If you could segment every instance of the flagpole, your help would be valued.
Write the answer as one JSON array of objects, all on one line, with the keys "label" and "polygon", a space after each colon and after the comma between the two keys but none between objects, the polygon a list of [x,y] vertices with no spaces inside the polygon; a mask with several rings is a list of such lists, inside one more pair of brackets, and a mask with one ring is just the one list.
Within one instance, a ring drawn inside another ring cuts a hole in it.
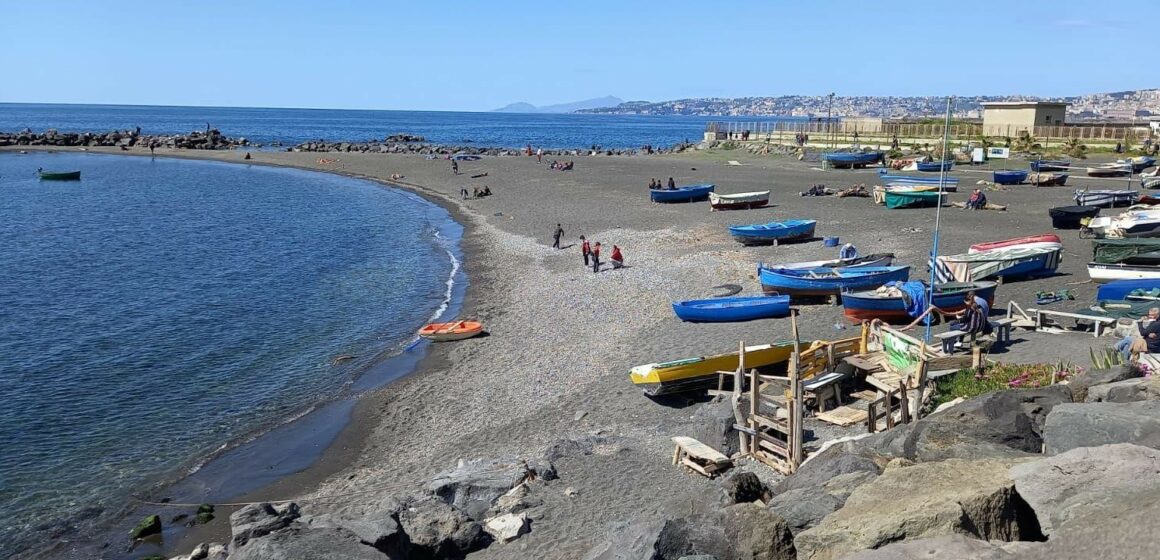
[{"label": "flagpole", "polygon": [[[941,221],[941,210],[943,203],[947,173],[947,165],[949,130],[949,126],[951,115],[951,110],[954,97],[947,98],[947,105],[944,123],[944,133],[942,142],[942,161],[940,165],[940,170],[938,194],[936,206],[936,218],[933,236],[933,242],[929,260],[930,266],[930,276],[929,289],[927,293],[926,309],[930,310],[932,306],[937,264],[936,260],[939,252],[939,236]],[[932,317],[929,313],[925,321],[925,327],[924,340],[929,343],[931,339]]]}]

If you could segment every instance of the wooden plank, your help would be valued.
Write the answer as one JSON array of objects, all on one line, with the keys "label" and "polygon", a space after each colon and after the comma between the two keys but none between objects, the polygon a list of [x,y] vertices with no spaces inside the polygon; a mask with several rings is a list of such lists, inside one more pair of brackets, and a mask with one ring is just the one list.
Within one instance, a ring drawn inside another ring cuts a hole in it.
[{"label": "wooden plank", "polygon": [[856,409],[846,406],[842,406],[830,411],[817,413],[815,416],[818,420],[843,427],[850,426],[864,422],[868,419],[868,411]]},{"label": "wooden plank", "polygon": [[766,417],[759,415],[756,415],[751,418],[756,423],[771,429],[774,429],[784,434],[788,434],[788,422],[780,419]]},{"label": "wooden plank", "polygon": [[877,393],[873,391],[869,390],[863,390],[851,394],[850,397],[859,400],[873,400],[877,397]]},{"label": "wooden plank", "polygon": [[728,462],[729,458],[711,447],[693,438],[681,436],[672,436],[672,441],[684,451],[688,455],[704,460],[714,462]]}]

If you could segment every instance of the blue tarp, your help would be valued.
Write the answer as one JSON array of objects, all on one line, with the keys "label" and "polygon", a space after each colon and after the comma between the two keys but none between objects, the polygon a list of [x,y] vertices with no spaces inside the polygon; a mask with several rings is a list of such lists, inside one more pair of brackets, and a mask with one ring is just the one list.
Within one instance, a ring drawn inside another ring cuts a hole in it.
[{"label": "blue tarp", "polygon": [[885,284],[888,287],[893,287],[898,289],[903,293],[908,315],[918,318],[926,309],[926,288],[925,284],[919,281],[908,281],[906,282],[893,282]]}]

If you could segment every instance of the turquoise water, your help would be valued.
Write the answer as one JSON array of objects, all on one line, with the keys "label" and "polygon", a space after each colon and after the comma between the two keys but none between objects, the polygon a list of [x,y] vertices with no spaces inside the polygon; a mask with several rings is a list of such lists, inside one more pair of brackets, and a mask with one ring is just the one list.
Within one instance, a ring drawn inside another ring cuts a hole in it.
[{"label": "turquoise water", "polygon": [[[0,415],[0,558],[19,550],[65,517],[119,510],[129,494],[195,467],[225,444],[277,424],[342,393],[381,353],[399,349],[447,302],[459,229],[443,210],[411,194],[337,176],[293,170],[161,159],[67,154],[0,154],[0,392],[4,397]],[[38,181],[35,169],[82,169],[80,182]],[[354,355],[354,359],[331,365],[339,355]]]}]

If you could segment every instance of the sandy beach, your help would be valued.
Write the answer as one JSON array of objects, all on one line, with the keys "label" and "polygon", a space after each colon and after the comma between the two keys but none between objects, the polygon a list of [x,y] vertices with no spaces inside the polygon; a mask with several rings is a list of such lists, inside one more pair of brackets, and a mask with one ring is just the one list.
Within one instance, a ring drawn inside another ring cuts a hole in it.
[{"label": "sandy beach", "polygon": [[[528,156],[461,162],[456,176],[447,161],[395,155],[252,152],[252,163],[336,172],[398,184],[450,209],[467,230],[462,242],[469,285],[463,317],[484,321],[489,336],[434,347],[418,372],[361,400],[350,425],[314,467],[239,500],[297,499],[304,509],[340,494],[345,503],[417,494],[435,474],[472,458],[535,457],[551,447],[559,478],[532,490],[542,505],[528,509],[532,531],[510,545],[492,545],[469,558],[578,558],[600,540],[610,525],[652,512],[683,514],[717,498],[720,483],[685,473],[671,465],[671,436],[692,434],[699,403],[678,400],[661,404],[646,398],[627,379],[633,365],[736,350],[737,342],[757,343],[791,338],[788,319],[712,325],[681,323],[672,313],[670,302],[720,293],[713,286],[738,283],[748,293],[758,292],[755,264],[812,260],[837,256],[819,241],[775,247],[743,247],[730,238],[725,226],[795,218],[817,218],[817,235],[854,243],[862,253],[894,252],[897,264],[911,265],[911,279],[926,279],[935,209],[889,210],[867,198],[801,197],[797,193],[819,183],[832,188],[874,184],[875,170],[827,170],[787,157],[757,157],[739,151],[639,157],[576,157],[574,172],[553,171]],[[1047,208],[1069,204],[1075,187],[1123,188],[1124,179],[1094,180],[1073,176],[1067,187],[1014,186],[987,193],[991,202],[1008,206],[1007,212],[943,209],[940,254],[964,253],[970,244],[1051,231]],[[1096,290],[1084,271],[1091,245],[1073,232],[1063,232],[1064,258],[1058,276],[1002,285],[996,295],[996,314],[1011,301],[1031,305],[1036,292],[1070,289],[1077,301],[1054,304],[1068,311],[1091,302]],[[681,184],[715,182],[719,194],[772,189],[770,208],[712,213],[707,203],[660,205],[648,202],[647,182],[653,177]],[[1016,332],[1015,342],[991,358],[1007,362],[1070,361],[1087,365],[1089,348],[1111,345],[1112,339]],[[812,305],[801,307],[800,334],[806,341],[855,336],[838,306]],[[627,268],[596,273],[582,266],[578,236],[603,243],[606,257],[614,243],[624,250]],[[172,554],[186,553],[196,542],[228,540],[229,526],[224,514],[167,549]],[[950,201],[965,201],[976,181],[990,178],[994,164],[951,173],[962,182]],[[158,151],[158,157],[184,157],[244,163],[241,152]],[[463,200],[458,191],[488,185],[494,196]],[[551,249],[551,235],[558,222],[566,231],[563,250]],[[768,481],[777,477],[757,463],[742,465]],[[1011,160],[1009,168],[1025,168],[1024,160]],[[320,165],[320,156],[338,161]],[[724,165],[729,158],[745,165]]]}]

